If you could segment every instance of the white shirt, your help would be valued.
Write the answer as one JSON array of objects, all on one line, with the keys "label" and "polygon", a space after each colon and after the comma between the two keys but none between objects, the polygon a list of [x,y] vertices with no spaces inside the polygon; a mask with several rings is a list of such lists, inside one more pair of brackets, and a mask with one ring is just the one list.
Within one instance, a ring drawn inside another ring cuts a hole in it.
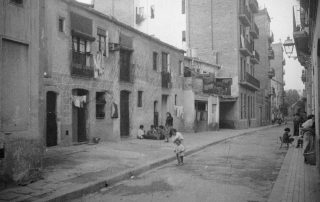
[{"label": "white shirt", "polygon": [[184,139],[181,133],[180,132],[176,132],[175,136],[173,136],[173,142],[178,139],[180,140],[184,140]]}]

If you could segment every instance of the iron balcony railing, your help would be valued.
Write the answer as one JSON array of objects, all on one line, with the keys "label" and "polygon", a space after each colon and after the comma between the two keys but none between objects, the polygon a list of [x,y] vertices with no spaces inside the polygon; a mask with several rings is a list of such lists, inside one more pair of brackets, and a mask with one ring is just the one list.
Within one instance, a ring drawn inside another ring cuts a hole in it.
[{"label": "iron balcony railing", "polygon": [[171,75],[170,72],[161,71],[163,72],[161,72],[162,88],[166,88],[168,89],[172,87],[171,79]]},{"label": "iron balcony railing", "polygon": [[251,58],[251,62],[255,64],[258,64],[260,61],[260,56],[258,52],[256,51],[258,50],[254,50],[252,55]]},{"label": "iron balcony railing", "polygon": [[244,37],[241,36],[240,43],[240,49],[241,53],[245,55],[246,56],[248,56],[252,54],[252,46],[248,40]]},{"label": "iron balcony railing", "polygon": [[92,55],[87,53],[83,53],[72,51],[72,56],[71,71],[71,75],[74,76],[85,77],[90,78],[94,77],[93,58],[93,56]]},{"label": "iron balcony railing", "polygon": [[270,47],[268,50],[268,58],[270,59],[274,59],[274,50]]},{"label": "iron balcony railing", "polygon": [[259,29],[255,22],[253,22],[251,26],[250,32],[253,37],[253,38],[257,39],[259,36]]},{"label": "iron balcony railing", "polygon": [[246,5],[241,4],[240,9],[239,17],[242,23],[247,26],[250,26],[252,17],[251,18],[251,14]]},{"label": "iron balcony railing", "polygon": [[247,85],[251,87],[253,86],[253,88],[258,89],[260,88],[260,81],[253,76],[247,72],[244,75],[244,77],[241,82],[243,84]]}]

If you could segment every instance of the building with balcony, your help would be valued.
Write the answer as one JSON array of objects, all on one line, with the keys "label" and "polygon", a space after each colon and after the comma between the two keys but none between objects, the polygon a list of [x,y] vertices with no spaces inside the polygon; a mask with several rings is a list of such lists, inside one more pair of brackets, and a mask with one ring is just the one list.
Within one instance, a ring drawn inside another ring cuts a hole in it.
[{"label": "building with balcony", "polygon": [[273,36],[270,30],[270,23],[271,21],[267,9],[263,9],[255,14],[255,22],[259,29],[259,38],[255,40],[255,47],[257,51],[258,51],[260,55],[259,62],[255,67],[255,74],[257,78],[260,82],[260,89],[256,92],[257,100],[256,110],[257,112],[257,119],[258,125],[266,125],[270,123],[271,117],[271,99],[272,95],[270,93],[270,89],[272,88],[271,83],[271,79],[274,79],[276,73],[274,69],[270,64],[272,59],[274,59],[274,51],[272,48],[271,44],[273,41]]},{"label": "building with balcony", "polygon": [[[187,42],[188,46],[196,50],[198,57],[215,65],[215,57],[211,57],[217,52],[219,53],[219,63],[223,66],[217,74],[217,77],[232,79],[231,92],[230,97],[233,98],[228,100],[220,99],[220,127],[225,128],[244,128],[256,126],[255,105],[255,93],[259,88],[260,84],[255,75],[255,65],[259,63],[260,57],[260,53],[255,49],[254,39],[259,37],[259,29],[254,22],[254,13],[258,11],[258,5],[257,1],[241,0],[236,3],[232,0],[219,0],[207,1],[187,0]],[[229,10],[228,15],[224,15],[226,10]],[[236,46],[238,51],[233,50]]]},{"label": "building with balcony", "polygon": [[94,138],[98,138],[102,141],[116,141],[123,137],[134,136],[140,124],[148,128],[152,125],[164,125],[167,111],[174,115],[174,126],[179,130],[183,130],[182,111],[178,116],[173,113],[176,106],[183,106],[183,69],[184,51],[137,30],[85,5],[72,1],[59,0],[59,4],[54,1],[46,1],[44,5],[46,9],[44,13],[44,20],[47,25],[44,34],[46,38],[44,45],[47,49],[44,56],[45,65],[43,81],[47,116],[44,135],[46,146],[63,145],[69,145],[81,142],[90,142]]},{"label": "building with balcony", "polygon": [[314,95],[313,88],[314,88],[312,80],[313,71],[311,59],[311,41],[310,37],[312,37],[311,32],[310,34],[310,29],[312,29],[314,25],[309,25],[309,19],[310,11],[304,7],[310,3],[303,3],[303,0],[301,4],[293,7],[293,36],[296,48],[297,56],[300,63],[305,69],[305,77],[304,81],[305,89],[305,94],[307,102],[305,111],[309,114],[314,114],[313,103],[313,99]]},{"label": "building with balcony", "polygon": [[43,1],[38,1],[2,1],[0,8],[0,91],[0,161],[0,188],[6,187],[8,182],[23,183],[31,179],[35,180],[41,168],[42,162],[42,155],[44,148],[42,140],[43,128],[43,121],[42,112],[44,108],[41,79],[43,74],[42,69],[44,63],[43,57],[43,52],[39,50],[43,41],[39,34],[44,25],[41,19],[41,8]]},{"label": "building with balcony", "polygon": [[274,90],[274,92],[271,98],[271,102],[272,106],[271,107],[273,118],[277,116],[280,112],[282,114],[284,113],[283,109],[283,105],[284,97],[283,98],[284,92],[284,66],[285,62],[283,54],[283,44],[280,42],[276,43],[271,44],[272,50],[274,50],[274,59],[270,61],[270,65],[271,67],[274,71],[274,75],[271,79],[271,86]]}]

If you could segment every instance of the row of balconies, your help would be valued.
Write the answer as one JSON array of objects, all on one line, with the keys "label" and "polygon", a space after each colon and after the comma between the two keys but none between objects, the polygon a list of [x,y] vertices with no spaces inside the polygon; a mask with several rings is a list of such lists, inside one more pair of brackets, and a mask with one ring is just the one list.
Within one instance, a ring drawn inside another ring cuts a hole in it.
[{"label": "row of balconies", "polygon": [[[72,53],[71,74],[73,76],[87,78],[93,78],[94,76],[94,67],[93,56],[92,54],[76,52],[74,50]],[[134,81],[135,69],[135,65],[133,64],[129,64],[128,66],[124,67],[120,67],[119,77],[119,81],[122,82],[133,83]],[[171,78],[171,74],[168,72],[162,72],[161,75],[161,84],[163,88],[171,88],[172,86]]]}]

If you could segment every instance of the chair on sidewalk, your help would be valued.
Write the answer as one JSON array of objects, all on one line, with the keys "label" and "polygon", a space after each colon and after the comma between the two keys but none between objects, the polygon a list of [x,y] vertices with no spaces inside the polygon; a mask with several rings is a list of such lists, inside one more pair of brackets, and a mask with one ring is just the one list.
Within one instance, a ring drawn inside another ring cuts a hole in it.
[{"label": "chair on sidewalk", "polygon": [[291,142],[285,142],[283,141],[283,137],[281,136],[279,137],[280,141],[280,148],[278,149],[281,149],[283,144],[286,144],[287,146],[288,149],[289,147],[289,145],[293,143]]}]

